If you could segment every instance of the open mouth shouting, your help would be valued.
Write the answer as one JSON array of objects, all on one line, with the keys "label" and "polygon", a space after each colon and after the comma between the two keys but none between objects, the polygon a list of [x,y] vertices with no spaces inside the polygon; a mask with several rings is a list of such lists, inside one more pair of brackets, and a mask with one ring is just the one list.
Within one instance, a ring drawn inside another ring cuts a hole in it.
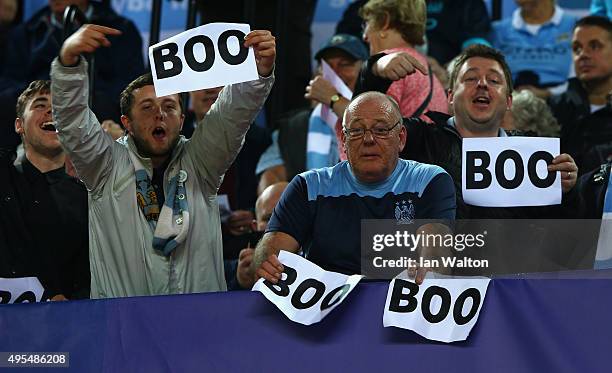
[{"label": "open mouth shouting", "polygon": [[56,122],[52,121],[48,121],[41,124],[40,127],[43,131],[47,131],[49,132],[56,133],[56,125],[55,127]]},{"label": "open mouth shouting", "polygon": [[155,127],[152,132],[152,137],[157,141],[164,141],[166,138],[166,130],[162,127]]},{"label": "open mouth shouting", "polygon": [[486,96],[477,96],[472,102],[476,108],[483,109],[488,109],[490,105],[490,99]]}]

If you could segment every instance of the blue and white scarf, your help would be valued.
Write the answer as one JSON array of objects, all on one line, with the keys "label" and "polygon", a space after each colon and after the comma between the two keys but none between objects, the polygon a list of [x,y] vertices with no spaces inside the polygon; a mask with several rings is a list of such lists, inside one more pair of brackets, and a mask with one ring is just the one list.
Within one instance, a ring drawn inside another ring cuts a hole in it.
[{"label": "blue and white scarf", "polygon": [[170,178],[164,204],[160,212],[157,197],[151,181],[151,177],[136,155],[130,152],[130,157],[135,168],[136,184],[136,194],[137,202],[140,208],[154,233],[153,242],[152,241],[153,248],[161,252],[164,256],[169,256],[178,245],[184,241],[189,230],[189,216],[185,183],[187,176],[187,171],[181,170]]},{"label": "blue and white scarf", "polygon": [[321,115],[320,104],[318,109],[313,110],[309,118],[309,124],[307,138],[306,161],[306,170],[321,168],[335,165],[339,160],[339,156],[335,131],[331,126],[322,119]]}]

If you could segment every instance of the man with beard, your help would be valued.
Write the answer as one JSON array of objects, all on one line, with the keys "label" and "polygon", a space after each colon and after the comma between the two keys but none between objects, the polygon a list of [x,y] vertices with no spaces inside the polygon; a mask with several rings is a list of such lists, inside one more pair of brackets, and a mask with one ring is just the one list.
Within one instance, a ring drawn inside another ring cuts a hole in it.
[{"label": "man with beard", "polygon": [[187,293],[226,290],[218,209],[216,194],[224,173],[240,149],[245,133],[262,106],[273,84],[273,70],[276,52],[274,38],[269,31],[253,30],[245,37],[244,47],[253,47],[260,79],[226,86],[189,141],[179,135],[184,120],[179,94],[156,97],[151,75],[143,75],[128,85],[120,96],[121,121],[128,134],[116,143],[104,134],[91,110],[87,106],[87,64],[80,55],[110,44],[106,36],[119,34],[118,30],[97,25],[85,25],[64,42],[59,56],[52,64],[52,91],[55,97],[53,105],[61,142],[71,156],[76,169],[89,191],[90,217],[92,298]]}]

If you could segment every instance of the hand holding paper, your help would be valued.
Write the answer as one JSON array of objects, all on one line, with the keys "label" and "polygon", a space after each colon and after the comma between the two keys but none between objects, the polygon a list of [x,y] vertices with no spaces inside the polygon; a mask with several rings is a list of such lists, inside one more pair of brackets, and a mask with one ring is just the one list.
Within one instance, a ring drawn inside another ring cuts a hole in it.
[{"label": "hand holding paper", "polygon": [[362,277],[361,275],[348,276],[343,274],[326,271],[298,255],[284,251],[280,251],[278,258],[274,257],[277,261],[284,263],[283,273],[285,277],[279,281],[271,282],[260,279],[253,287],[252,291],[259,291],[270,301],[274,304],[292,321],[305,325],[310,325],[320,321],[343,301],[346,297],[355,287]]},{"label": "hand holding paper", "polygon": [[548,165],[548,171],[553,171],[551,172],[560,171],[561,173],[561,184],[563,193],[567,193],[575,186],[577,179],[578,172],[578,168],[573,159],[569,154],[564,153],[557,156],[552,160],[552,164]]},{"label": "hand holding paper", "polygon": [[246,35],[244,45],[246,47],[253,47],[255,52],[255,58],[259,75],[265,77],[270,75],[274,65],[276,53],[275,44],[275,38],[268,30],[254,30]]},{"label": "hand holding paper", "polygon": [[262,278],[274,284],[276,284],[281,278],[281,274],[284,269],[281,263],[276,255],[272,254],[266,259],[256,271],[257,278]]},{"label": "hand holding paper", "polygon": [[331,98],[334,95],[338,93],[338,90],[327,80],[321,76],[317,76],[312,80],[310,80],[309,84],[306,88],[306,93],[304,96],[305,98],[315,100],[323,104],[328,105],[330,104]]}]

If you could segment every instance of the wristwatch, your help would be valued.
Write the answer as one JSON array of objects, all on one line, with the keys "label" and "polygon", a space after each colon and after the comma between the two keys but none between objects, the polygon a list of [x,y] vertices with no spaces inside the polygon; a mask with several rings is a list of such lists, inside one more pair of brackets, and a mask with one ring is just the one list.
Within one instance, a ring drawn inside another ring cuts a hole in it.
[{"label": "wristwatch", "polygon": [[333,105],[337,102],[339,101],[341,96],[337,93],[331,97],[329,107],[333,109]]}]

